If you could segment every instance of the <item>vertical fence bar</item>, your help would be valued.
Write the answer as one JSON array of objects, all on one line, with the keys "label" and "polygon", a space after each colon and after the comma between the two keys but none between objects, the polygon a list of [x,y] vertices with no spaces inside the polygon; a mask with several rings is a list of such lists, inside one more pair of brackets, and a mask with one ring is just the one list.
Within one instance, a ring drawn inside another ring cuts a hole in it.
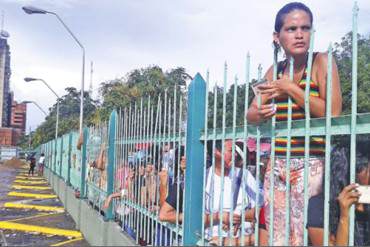
[{"label": "vertical fence bar", "polygon": [[[154,134],[158,143],[157,145],[158,149],[156,153],[156,156],[158,153],[158,157],[154,157],[156,158],[154,159],[157,164],[158,173],[160,172],[161,168],[160,164],[161,160],[161,152],[160,154],[161,148],[161,142],[159,138],[161,137],[161,130],[162,124],[161,126],[162,121],[161,120],[162,110],[162,106],[161,97],[159,97],[158,100],[157,104],[156,123]],[[159,206],[159,196],[160,188],[159,190],[160,183],[159,179],[156,180],[159,182],[156,186],[156,196],[157,194],[156,201],[156,206],[160,207]],[[157,243],[159,239],[157,234],[155,234],[153,242],[153,246],[155,245],[160,245],[160,241],[158,244]],[[158,222],[158,217],[156,217],[155,224],[152,225],[156,225],[154,227],[156,233],[158,230],[159,223]],[[157,173],[157,178],[159,176]]]},{"label": "vertical fence bar", "polygon": [[[171,97],[169,97],[168,104],[168,122],[165,124],[168,126],[166,140],[167,138],[168,156],[168,166],[169,164],[168,171],[168,177],[167,190],[166,197],[167,197],[169,190],[169,185],[170,187],[173,183],[174,179],[173,174],[174,170],[174,166],[170,167],[171,147],[170,135],[171,131],[171,106],[172,104]],[[169,244],[172,245],[172,233],[166,226],[165,228],[165,244]],[[172,179],[170,179],[170,174],[172,174]],[[167,235],[170,234],[170,236]]]},{"label": "vertical fence bar", "polygon": [[204,133],[205,141],[204,139],[203,159],[203,187],[202,185],[203,190],[202,201],[203,199],[202,212],[202,219],[201,238],[201,242],[204,247],[205,243],[205,235],[204,237],[205,231],[205,216],[204,218],[205,212],[205,201],[206,183],[207,155],[207,145],[208,125],[208,110],[209,90],[209,72],[207,69],[206,80],[206,87],[205,108],[205,113],[204,120],[205,118],[204,125]]},{"label": "vertical fence bar", "polygon": [[[247,166],[248,150],[247,146],[248,130],[248,124],[247,115],[249,104],[249,93],[250,71],[250,55],[248,51],[246,58],[246,62],[245,67],[246,71],[245,80],[245,91],[244,98],[245,96],[244,105],[244,122],[243,141],[244,153],[242,171],[243,169],[242,183],[242,187],[245,188],[247,182],[246,180],[246,176],[244,175],[244,171],[247,171]],[[245,233],[244,235],[245,229],[245,198],[246,196],[245,189],[242,189],[242,212],[241,239],[242,246],[245,242]],[[256,223],[255,224],[255,243],[259,243],[259,236],[258,232],[259,224],[259,212],[258,203],[256,203],[255,212]],[[259,179],[256,175],[257,187],[259,190]],[[258,202],[258,195],[256,195],[256,202]]]},{"label": "vertical fence bar", "polygon": [[[128,205],[128,201],[131,199],[130,196],[130,184],[128,183],[130,174],[130,168],[128,158],[128,142],[129,116],[130,118],[129,113],[127,107],[125,107],[124,110],[124,128],[121,139],[120,140],[122,147],[122,160],[123,164],[124,174],[123,188],[125,189],[126,193],[126,198],[125,196],[121,202],[121,206],[123,201],[124,214],[122,222],[124,230],[127,227],[128,223],[128,218],[130,214]],[[128,210],[128,216],[127,213],[127,208]]]},{"label": "vertical fence bar", "polygon": [[[151,105],[151,98],[149,95],[147,107],[146,129],[146,134],[144,143],[145,153],[145,160],[146,168],[148,165],[148,159],[150,156],[150,147],[151,143],[150,138],[150,129],[151,121],[150,117]],[[146,176],[145,183],[145,206],[146,212],[150,212],[147,210],[149,209],[150,201],[149,187],[152,184],[148,182],[151,178],[151,174],[147,173],[147,170],[145,170],[145,178]],[[145,214],[144,233],[144,240],[147,244],[148,242],[149,224],[148,219],[149,219],[147,214]]]},{"label": "vertical fence bar", "polygon": [[326,91],[326,121],[325,154],[325,173],[324,179],[325,177],[324,205],[324,237],[323,242],[324,246],[328,246],[329,234],[329,214],[330,180],[331,176],[330,172],[331,144],[331,129],[332,107],[332,93],[331,95],[332,89],[332,48],[331,43],[328,50],[327,80]]},{"label": "vertical fence bar", "polygon": [[[218,231],[219,243],[220,247],[223,243],[222,242],[223,238],[222,229],[222,223],[224,207],[224,186],[225,162],[224,158],[225,150],[224,145],[225,147],[226,126],[226,101],[227,79],[227,64],[225,61],[224,69],[224,73],[223,92],[223,99],[222,120],[222,140],[221,155],[222,153],[221,160],[221,185],[219,214],[219,218],[221,221],[221,225],[219,222],[218,227]],[[215,195],[211,195],[213,199],[213,197]]]},{"label": "vertical fence bar", "polygon": [[[134,136],[133,128],[133,124],[134,114],[132,107],[132,104],[130,104],[129,109],[129,124],[128,147],[128,161],[129,159],[129,155],[131,155],[131,162],[132,160],[133,155],[132,150],[132,144]],[[129,220],[128,224],[131,229],[133,228],[133,221],[134,211],[132,205],[133,200],[134,202],[133,194],[134,196],[134,181],[132,180],[131,179],[129,187],[130,186],[129,198],[130,205],[129,203],[130,212],[128,222]],[[134,168],[132,163],[131,165],[129,162],[129,166],[130,172],[134,172]],[[136,175],[133,175],[133,180],[135,176]]]},{"label": "vertical fence bar", "polygon": [[200,233],[201,231],[202,224],[200,220],[202,216],[200,208],[202,208],[202,191],[198,189],[202,187],[203,170],[201,165],[203,161],[203,144],[199,142],[200,136],[200,131],[204,126],[206,83],[198,72],[189,86],[188,105],[187,134],[187,150],[186,154],[187,160],[186,177],[192,179],[185,179],[185,194],[186,198],[184,214],[184,246],[195,245],[197,242],[198,238],[196,233]]},{"label": "vertical fence bar", "polygon": [[89,133],[89,129],[85,127],[83,130],[83,144],[81,148],[82,155],[81,156],[81,176],[80,181],[81,185],[80,187],[81,189],[80,194],[80,198],[85,198],[86,196],[86,165],[87,147],[87,142]]},{"label": "vertical fence bar", "polygon": [[[285,216],[286,214],[285,223],[285,245],[288,246],[290,245],[289,241],[290,237],[290,187],[290,169],[291,147],[291,138],[292,116],[292,100],[290,96],[288,98],[288,109],[287,130],[286,163],[286,188],[285,203],[286,209]],[[294,61],[293,57],[290,57],[289,75],[289,79],[294,82]]]},{"label": "vertical fence bar", "polygon": [[61,137],[60,138],[60,148],[59,152],[60,150],[59,157],[59,176],[62,180],[63,179],[62,174],[63,157],[63,138],[64,140],[63,136]]},{"label": "vertical fence bar", "polygon": [[67,135],[69,135],[68,142],[68,151],[67,149],[68,155],[68,159],[67,166],[68,164],[67,173],[66,183],[69,187],[71,185],[70,181],[71,171],[71,160],[72,144],[72,139],[73,133],[71,132]]},{"label": "vertical fence bar", "polygon": [[[165,91],[164,104],[164,115],[162,123],[163,123],[163,132],[162,130],[161,135],[162,143],[161,141],[162,153],[161,151],[162,154],[160,160],[159,159],[160,165],[160,170],[162,171],[164,167],[163,161],[164,155],[164,146],[166,146],[167,142],[166,138],[167,130],[167,116],[168,94],[168,90],[166,87]],[[166,232],[164,228],[163,227],[163,223],[159,221],[160,227],[159,242],[162,246],[163,241],[166,241],[165,236],[163,236],[163,232]],[[162,206],[163,201],[160,201],[160,206]],[[166,187],[166,192],[162,192],[163,193],[167,193],[167,185]],[[165,167],[165,169],[168,169],[168,167]],[[168,180],[168,175],[167,177],[167,182]],[[160,191],[159,193],[161,193],[161,190]]]},{"label": "vertical fence bar", "polygon": [[[231,174],[235,174],[235,155],[236,129],[236,124],[237,104],[237,98],[238,82],[238,78],[236,75],[234,79],[233,102],[233,112],[232,133],[232,138],[233,142],[232,147],[232,161]],[[229,241],[229,245],[233,244],[235,240],[234,227],[236,227],[233,223],[233,217],[234,213],[241,215],[241,212],[234,212],[234,209],[236,209],[237,200],[234,205],[234,200],[230,209],[230,215],[229,213],[230,218],[229,221],[230,223],[229,236],[231,236],[231,241]],[[234,187],[231,192],[234,193]],[[244,190],[243,186],[241,190]],[[238,195],[236,195],[236,198],[238,198]],[[244,232],[240,234],[244,235]],[[244,207],[242,210],[244,211]],[[239,171],[242,172],[244,171]],[[240,194],[240,189],[239,192]]]},{"label": "vertical fence bar", "polygon": [[[150,181],[150,186],[148,189],[149,196],[148,199],[148,213],[147,234],[147,239],[148,237],[147,245],[149,245],[153,243],[153,235],[155,231],[153,227],[153,218],[154,218],[152,214],[154,198],[155,194],[153,196],[153,190],[152,190],[154,182],[155,171],[154,154],[155,143],[153,137],[153,131],[155,123],[154,122],[154,105],[150,99],[149,109],[150,109],[149,113],[148,128],[148,144],[149,142],[148,148],[149,146],[148,154],[150,158],[151,159],[147,159],[150,161],[150,165],[152,165],[153,169],[149,175]],[[154,98],[153,101],[154,103]]]},{"label": "vertical fence bar", "polygon": [[[135,222],[136,228],[136,243],[139,244],[139,237],[140,239],[139,232],[139,228],[140,216],[141,216],[138,205],[140,205],[140,186],[141,182],[140,175],[140,160],[137,159],[141,156],[138,155],[135,159],[135,163],[137,164],[135,165],[137,172],[136,176],[137,176],[136,191],[135,198],[136,196],[136,218]],[[136,150],[137,145],[140,141],[141,122],[142,110],[142,101],[141,99],[141,104],[139,109],[137,109],[136,131],[136,139],[134,145],[135,152],[137,152],[137,148]]]},{"label": "vertical fence bar", "polygon": [[310,39],[310,43],[308,59],[308,64],[306,81],[305,92],[305,146],[304,169],[304,214],[303,235],[303,245],[307,246],[308,242],[308,233],[306,228],[308,216],[308,202],[309,198],[308,181],[309,166],[310,146],[310,118],[311,120],[310,113],[310,91],[311,75],[313,56],[313,50],[315,30],[312,28]]},{"label": "vertical fence bar", "polygon": [[[115,109],[111,114],[110,117],[109,121],[108,144],[108,151],[107,178],[107,195],[111,195],[113,193],[114,187],[114,174],[115,152],[116,131],[117,121],[117,113]],[[113,212],[113,206],[114,205],[110,204],[106,212],[105,218],[106,220],[110,220],[114,219]]]},{"label": "vertical fence bar", "polygon": [[[214,182],[215,166],[215,157],[214,153],[215,153],[217,133],[216,131],[217,125],[217,108],[218,92],[218,88],[217,81],[214,88],[214,95],[213,116],[213,136],[212,147],[213,153],[210,153],[212,160],[211,173],[212,177],[207,179]],[[214,183],[209,183],[211,184],[209,200],[210,200],[210,223],[209,230],[210,234],[208,235],[212,236],[213,232],[213,227],[214,223],[213,218],[214,214],[214,197],[211,195],[214,195]]]},{"label": "vertical fence bar", "polygon": [[[182,137],[181,127],[182,125],[182,112],[183,106],[181,90],[180,89],[179,106],[179,114],[178,133],[179,140],[178,142],[180,149],[179,148],[179,152],[180,154],[182,144],[183,146]],[[181,205],[180,204],[180,187],[178,184],[177,189],[177,203],[176,201],[177,208],[183,207],[181,208],[184,209],[183,205],[184,205],[184,185],[182,188],[183,199],[181,203],[183,204]],[[179,154],[178,165],[178,177],[180,173],[181,159],[181,158]],[[180,235],[179,230],[179,221],[178,219],[177,226],[177,234]],[[180,242],[178,238],[177,240],[177,246],[181,245],[180,244]],[[184,181],[179,181],[178,179],[178,183],[184,183]],[[184,180],[185,178],[183,177],[182,179]],[[182,220],[181,224],[183,222]]]},{"label": "vertical fence bar", "polygon": [[[271,130],[271,144],[270,165],[270,176],[269,180],[270,184],[269,199],[269,245],[273,247],[274,237],[274,202],[275,204],[274,195],[274,191],[275,183],[274,178],[275,156],[275,148],[276,138],[275,134],[276,124],[276,115],[275,113],[272,117]],[[277,66],[278,60],[277,62],[278,57],[277,54],[274,54],[273,61],[273,81],[277,81]],[[273,98],[272,103],[275,104],[275,100]]]},{"label": "vertical fence bar", "polygon": [[[358,60],[358,26],[357,22],[359,9],[356,1],[353,8],[352,31],[352,90],[351,121],[351,133],[350,138],[351,142],[350,151],[350,183],[355,183],[356,161],[356,128],[357,120],[356,122],[357,114],[357,72],[358,63],[357,58]],[[352,205],[350,209],[349,235],[349,245],[353,246],[354,242],[354,217],[355,219],[354,210],[354,205]]]},{"label": "vertical fence bar", "polygon": [[[261,126],[257,125],[256,140],[256,178],[259,178],[260,176],[260,153],[261,141],[260,143],[261,135],[260,127]],[[262,68],[261,64],[259,64],[258,69],[258,81],[260,81],[262,77]],[[257,97],[257,101],[258,109],[260,109],[261,105],[261,94],[262,93],[258,92]],[[259,193],[259,189],[257,189],[256,197],[256,201],[258,201]],[[260,216],[258,215],[255,217],[257,218]],[[259,186],[259,182],[257,182],[258,184]],[[271,188],[270,189],[271,191]],[[257,203],[256,204],[257,206]]]}]

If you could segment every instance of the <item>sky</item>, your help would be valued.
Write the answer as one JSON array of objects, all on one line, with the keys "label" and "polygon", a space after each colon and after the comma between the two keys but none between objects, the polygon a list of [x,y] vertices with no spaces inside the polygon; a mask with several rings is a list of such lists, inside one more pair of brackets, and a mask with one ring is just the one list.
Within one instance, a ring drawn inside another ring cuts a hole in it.
[{"label": "sky", "polygon": [[[132,70],[158,64],[165,70],[181,66],[185,68],[190,75],[194,75],[198,72],[205,76],[207,70],[210,70],[210,85],[223,82],[223,68],[226,61],[228,66],[228,84],[232,84],[236,75],[240,82],[244,82],[246,53],[251,54],[251,76],[256,76],[259,62],[265,70],[272,63],[272,34],[276,12],[289,1],[277,0],[263,0],[259,1],[241,0],[88,0],[0,0],[0,9],[5,15],[4,28],[10,35],[8,41],[11,51],[11,87],[17,101],[29,100],[35,101],[46,111],[55,103],[56,97],[40,82],[25,83],[23,78],[28,77],[43,78],[60,95],[64,95],[66,86],[81,89],[82,51],[54,15],[28,15],[23,12],[22,6],[30,5],[57,13],[75,34],[86,49],[85,90],[88,90],[90,82],[90,61],[94,63],[92,82],[95,98],[98,93],[99,83],[124,76]],[[349,0],[303,1],[312,11],[314,16],[314,24],[316,31],[314,48],[318,51],[325,51],[331,42],[337,42],[351,29],[353,1]],[[370,31],[370,0],[358,0],[359,11],[359,33],[368,35]],[[27,115],[27,130],[36,128],[44,119],[44,114],[33,105],[29,105]]]}]

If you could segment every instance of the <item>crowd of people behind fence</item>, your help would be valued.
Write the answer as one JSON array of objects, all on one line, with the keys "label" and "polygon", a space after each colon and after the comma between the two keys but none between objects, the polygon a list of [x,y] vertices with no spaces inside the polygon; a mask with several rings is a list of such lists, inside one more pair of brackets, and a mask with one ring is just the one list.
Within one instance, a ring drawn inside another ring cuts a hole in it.
[{"label": "crowd of people behind fence", "polygon": [[[207,143],[207,162],[203,166],[199,165],[199,169],[206,167],[204,194],[204,216],[205,237],[212,245],[268,245],[271,237],[275,245],[303,245],[304,228],[307,228],[309,240],[312,245],[322,245],[324,233],[324,207],[325,149],[326,141],[323,136],[310,136],[310,157],[308,161],[308,217],[306,226],[304,221],[305,203],[304,197],[305,137],[291,137],[289,148],[287,136],[276,138],[274,151],[275,157],[273,166],[270,161],[270,140],[263,140],[261,147],[261,156],[256,158],[256,140],[217,140]],[[309,53],[313,15],[310,9],[302,3],[293,2],[285,5],[276,15],[273,37],[274,52],[276,61],[280,51],[284,50],[285,60],[277,63],[277,81],[273,76],[273,65],[269,68],[264,77],[268,82],[259,84],[255,94],[260,96],[260,101],[256,96],[250,105],[247,116],[248,123],[257,125],[276,116],[276,121],[286,121],[288,117],[288,97],[292,100],[292,120],[306,119],[305,87],[309,79],[310,114],[312,118],[326,117],[326,84],[327,74],[332,73],[331,100],[331,116],[340,116],[342,109],[342,100],[340,82],[337,67],[333,58],[332,72],[327,71],[328,54],[319,52]],[[122,222],[125,231],[138,239],[141,244],[173,245],[182,240],[166,225],[153,223],[152,218],[129,205],[127,201],[141,205],[150,212],[157,212],[159,221],[182,225],[183,218],[184,182],[188,179],[185,175],[186,159],[183,151],[185,147],[162,143],[161,145],[147,144],[130,154],[127,163],[121,164],[120,192],[109,196],[106,202],[106,208],[113,198],[124,198],[123,208],[115,207],[123,212]],[[329,245],[347,245],[349,237],[349,208],[355,204],[355,245],[370,245],[370,210],[368,204],[357,203],[360,196],[359,185],[369,185],[370,169],[368,145],[358,143],[356,163],[356,183],[349,184],[349,162],[348,147],[332,146],[331,155],[331,171],[329,207],[330,214]],[[287,190],[289,194],[289,211],[285,204]],[[285,223],[288,215],[290,219],[287,233]],[[260,168],[260,176],[256,177],[256,167]],[[254,237],[258,228],[259,243]],[[269,236],[270,227],[273,227],[273,236]],[[287,161],[287,151],[290,150],[290,157]],[[291,168],[287,174],[287,163]],[[134,217],[136,224],[130,224]],[[293,78],[288,76],[293,70]],[[273,177],[273,187],[269,178]],[[273,219],[269,218],[273,209]],[[255,215],[258,215],[258,227]],[[294,60],[293,68],[289,68]],[[273,190],[274,198],[270,198]]]},{"label": "crowd of people behind fence", "polygon": [[[265,176],[269,161],[271,144],[269,139],[261,139],[259,163],[260,177],[256,178],[257,158],[256,139],[250,138],[246,141],[240,140],[233,141],[226,139],[222,148],[222,140],[210,141],[207,144],[206,176],[204,192],[205,198],[204,212],[205,238],[212,244],[217,245],[250,246],[255,244],[255,229],[259,230],[259,245],[268,245],[268,232],[266,226],[266,205],[264,185]],[[137,145],[136,150],[128,155],[127,163],[118,167],[115,176],[116,192],[108,196],[104,205],[105,210],[113,202],[116,218],[122,225],[124,231],[143,245],[161,245],[165,246],[181,244],[181,237],[171,230],[165,222],[173,226],[182,225],[183,217],[186,159],[184,146],[170,143],[161,145]],[[358,185],[349,183],[349,176],[348,148],[334,147],[332,151],[331,166],[330,222],[331,242],[337,236],[346,238],[338,241],[348,241],[348,231],[349,209],[351,205],[357,202],[359,194],[353,191]],[[310,198],[308,208],[308,221],[307,226],[310,243],[314,245],[322,244],[324,210],[323,191]],[[370,207],[366,204],[356,204],[355,244],[369,244],[370,216]],[[370,169],[369,157],[365,149],[359,149],[357,163],[356,182],[362,185],[369,185]],[[285,177],[281,176],[280,171],[275,170],[275,178],[285,184]],[[144,210],[157,216],[161,223],[157,224],[148,214],[143,214]],[[258,204],[259,226],[256,228],[255,210]],[[293,171],[290,178],[292,184],[296,183],[297,177]],[[127,202],[142,206],[140,211]],[[286,198],[280,198],[274,203],[280,203]],[[229,221],[232,213],[232,222]],[[244,215],[244,221],[240,218]],[[222,159],[222,150],[224,154]]]},{"label": "crowd of people behind fence", "polygon": [[[290,160],[286,159],[288,148],[288,137],[276,138],[274,152],[275,156],[274,165],[270,163],[271,153],[271,138],[262,138],[259,148],[255,138],[231,140],[214,140],[203,143],[207,148],[205,164],[190,164],[206,171],[203,191],[204,197],[204,213],[203,218],[205,230],[205,239],[212,245],[230,245],[237,246],[268,245],[271,237],[275,245],[283,245],[288,237],[290,245],[303,245],[303,229],[307,228],[310,245],[323,245],[324,225],[325,138],[321,136],[310,136],[310,157],[308,161],[308,210],[307,224],[304,226],[304,197],[305,137],[291,137]],[[103,209],[113,206],[116,219],[122,226],[123,230],[142,245],[161,245],[166,246],[182,244],[182,237],[176,232],[183,223],[184,217],[183,213],[185,203],[191,203],[184,198],[186,185],[186,170],[187,164],[185,154],[186,146],[177,142],[124,144],[121,148],[124,152],[116,161],[114,177],[115,192],[105,198]],[[247,118],[249,123],[258,125],[276,115],[276,121],[286,121],[288,117],[288,94],[292,100],[292,115],[294,120],[305,119],[305,110],[304,93],[306,81],[310,78],[310,117],[325,117],[326,97],[326,81],[328,57],[326,53],[312,53],[312,75],[308,75],[308,52],[313,16],[309,8],[301,3],[289,3],[282,8],[276,16],[273,40],[276,56],[281,48],[285,51],[286,59],[277,65],[278,80],[273,81],[273,67],[267,71],[265,78],[268,82],[259,86],[260,101],[254,98],[248,110]],[[355,245],[370,245],[370,204],[358,203],[360,195],[359,186],[368,186],[370,182],[369,141],[358,139],[356,154],[356,183],[350,184],[349,146],[343,143],[350,143],[342,139],[332,146],[330,155],[329,238],[329,245],[348,245],[350,209],[355,204]],[[107,183],[105,166],[107,162],[106,144],[103,143],[89,163],[88,179],[97,183],[97,187],[106,190]],[[340,116],[342,100],[338,72],[334,61],[333,67],[332,106],[332,116]],[[290,57],[294,57],[294,73],[293,80],[289,79]],[[291,218],[287,237],[285,224],[287,215]],[[286,193],[289,188],[290,206],[286,211]],[[30,173],[34,170],[35,160],[31,160]],[[270,219],[271,207],[274,214],[273,220]],[[289,176],[286,169],[289,162],[290,167]],[[273,226],[273,236],[268,235]],[[259,237],[256,244],[256,229]],[[270,198],[272,190],[275,198]],[[273,176],[274,186],[270,185]],[[257,157],[257,148],[261,156]]]}]

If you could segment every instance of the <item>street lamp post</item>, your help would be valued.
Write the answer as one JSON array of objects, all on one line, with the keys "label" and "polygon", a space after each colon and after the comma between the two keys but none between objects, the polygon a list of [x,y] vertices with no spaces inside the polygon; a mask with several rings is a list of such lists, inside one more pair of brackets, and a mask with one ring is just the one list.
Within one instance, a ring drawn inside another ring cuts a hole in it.
[{"label": "street lamp post", "polygon": [[44,113],[45,116],[47,116],[47,113],[41,108],[39,104],[38,104],[34,101],[23,101],[20,103],[26,104],[33,103],[40,111]]},{"label": "street lamp post", "polygon": [[64,26],[68,32],[77,43],[80,48],[81,48],[82,52],[82,75],[81,82],[80,111],[80,116],[79,129],[80,133],[82,133],[83,121],[83,112],[84,92],[84,84],[85,64],[85,48],[68,27],[58,15],[54,12],[47,11],[42,9],[31,6],[25,6],[21,8],[28,14],[51,14],[55,16],[61,23]]},{"label": "street lamp post", "polygon": [[55,148],[54,165],[54,169],[56,168],[56,164],[57,148],[58,129],[59,119],[59,104],[60,98],[58,95],[43,79],[35,78],[34,78],[27,77],[23,79],[27,82],[36,81],[40,81],[44,83],[54,94],[57,98],[57,106],[56,119],[55,136]]},{"label": "street lamp post", "polygon": [[52,92],[57,98],[57,105],[56,120],[55,135],[55,139],[56,141],[58,137],[58,133],[59,115],[59,104],[60,98],[56,92],[42,79],[38,78],[33,78],[27,77],[23,79],[27,82],[36,81],[40,81],[44,83]]}]

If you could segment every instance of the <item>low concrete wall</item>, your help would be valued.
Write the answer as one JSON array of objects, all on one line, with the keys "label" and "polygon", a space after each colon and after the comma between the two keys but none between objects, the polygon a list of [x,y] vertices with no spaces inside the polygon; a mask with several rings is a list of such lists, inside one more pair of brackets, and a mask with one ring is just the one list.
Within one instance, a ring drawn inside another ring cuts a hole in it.
[{"label": "low concrete wall", "polygon": [[75,198],[74,190],[71,187],[67,186],[65,182],[46,168],[44,176],[48,179],[50,184],[68,212],[76,222],[77,229],[79,229],[83,234],[86,240],[93,246],[134,246],[136,243],[122,232],[118,224],[114,222],[108,222],[104,221],[101,215],[90,207],[86,201]]}]

